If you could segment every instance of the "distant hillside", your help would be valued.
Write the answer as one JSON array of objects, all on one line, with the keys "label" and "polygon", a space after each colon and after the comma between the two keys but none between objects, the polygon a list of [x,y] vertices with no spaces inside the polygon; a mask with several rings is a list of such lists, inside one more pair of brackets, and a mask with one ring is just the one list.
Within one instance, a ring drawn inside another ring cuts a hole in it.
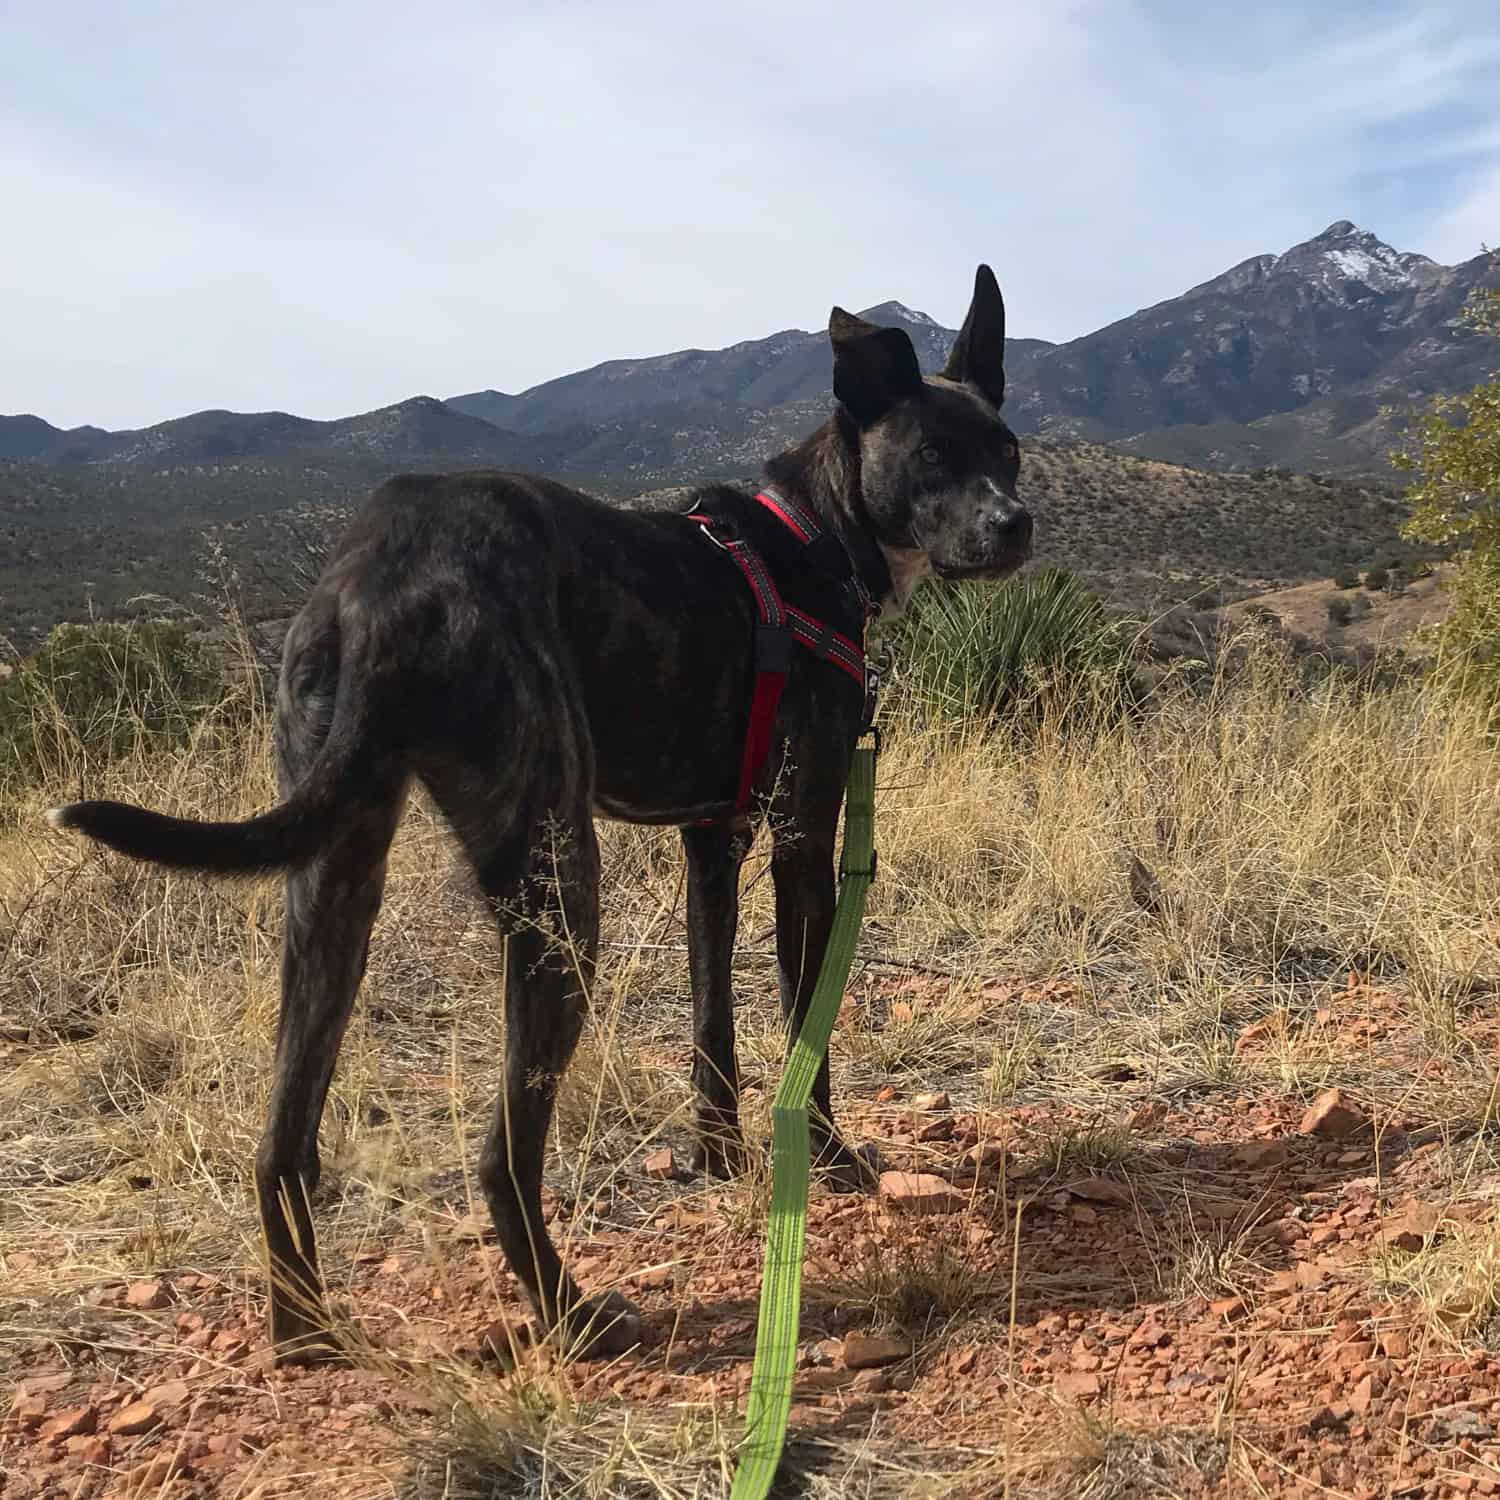
[{"label": "distant hillside", "polygon": [[[31,463],[0,463],[0,635],[32,643],[58,620],[120,609],[134,596],[153,593],[181,600],[210,590],[205,570],[211,545],[220,545],[237,570],[252,608],[280,613],[304,591],[307,552],[364,496],[383,469],[364,456],[358,462],[286,463],[244,460],[153,469],[132,464],[67,470]],[[1277,474],[1229,475],[1180,468],[1097,445],[1034,439],[1026,444],[1022,485],[1039,521],[1039,559],[1075,568],[1112,599],[1141,607],[1182,598],[1212,583],[1232,596],[1327,575],[1398,547],[1401,509],[1389,492],[1336,481]],[[646,495],[616,486],[595,489],[621,503],[678,508],[688,492],[680,487],[643,486]],[[720,465],[730,476],[753,477],[753,466]]]}]

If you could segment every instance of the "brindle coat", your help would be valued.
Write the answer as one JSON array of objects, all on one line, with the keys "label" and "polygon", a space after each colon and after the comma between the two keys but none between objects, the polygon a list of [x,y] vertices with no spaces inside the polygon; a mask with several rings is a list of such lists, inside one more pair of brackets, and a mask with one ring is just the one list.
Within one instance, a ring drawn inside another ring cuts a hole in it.
[{"label": "brindle coat", "polygon": [[[795,652],[751,821],[733,810],[753,675],[754,606],[734,567],[681,515],[624,512],[540,477],[477,472],[396,478],[378,488],[287,634],[275,712],[280,805],[243,823],[195,823],[112,802],[74,803],[51,817],[134,857],[221,874],[286,871],[281,1011],[268,1124],[255,1162],[259,1204],[269,1258],[271,1335],[280,1357],[311,1357],[332,1351],[308,1201],[319,1177],[318,1124],[381,901],[388,851],[412,780],[421,781],[453,827],[508,946],[506,1079],[478,1172],[504,1253],[545,1328],[562,1330],[582,1353],[610,1353],[636,1341],[640,1321],[623,1297],[584,1298],[562,1265],[542,1220],[539,1190],[555,1085],[578,1041],[595,961],[600,897],[594,815],[681,827],[685,845],[699,1166],[724,1176],[741,1162],[731,981],[739,869],[760,816],[770,814],[781,1001],[792,1026],[801,1020],[820,966],[833,914],[835,826],[863,704],[858,684],[811,652]],[[770,481],[817,512],[877,601],[897,605],[920,575],[1001,577],[1029,555],[1032,521],[1016,499],[1019,447],[997,411],[1003,399],[1004,304],[992,273],[982,265],[964,327],[943,375],[923,379],[907,334],[832,312],[834,413],[821,429],[766,465]],[[760,548],[787,599],[857,639],[859,606],[747,492],[715,486],[694,499]],[[826,1062],[814,1087],[814,1148],[822,1169],[855,1187],[869,1171],[833,1129]]]}]

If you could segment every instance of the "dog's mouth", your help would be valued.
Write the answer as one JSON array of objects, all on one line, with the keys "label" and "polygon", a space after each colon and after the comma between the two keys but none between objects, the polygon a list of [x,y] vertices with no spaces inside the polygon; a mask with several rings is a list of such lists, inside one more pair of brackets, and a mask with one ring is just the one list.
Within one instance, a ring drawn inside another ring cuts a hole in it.
[{"label": "dog's mouth", "polygon": [[975,580],[1001,580],[1014,574],[1030,559],[1032,550],[1029,544],[1000,559],[979,564],[946,564],[932,561],[932,570],[935,576],[946,581]]}]

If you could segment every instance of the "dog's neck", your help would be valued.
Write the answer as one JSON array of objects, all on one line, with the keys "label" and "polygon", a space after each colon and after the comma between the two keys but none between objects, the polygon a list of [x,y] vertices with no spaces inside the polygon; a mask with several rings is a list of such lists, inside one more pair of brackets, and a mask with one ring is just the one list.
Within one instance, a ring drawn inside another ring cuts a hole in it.
[{"label": "dog's neck", "polygon": [[764,471],[769,481],[809,506],[828,530],[838,536],[848,553],[859,580],[884,616],[899,610],[920,572],[913,574],[904,587],[896,575],[899,566],[903,576],[909,572],[879,541],[864,506],[860,481],[858,441],[836,415],[809,438],[768,461]]}]

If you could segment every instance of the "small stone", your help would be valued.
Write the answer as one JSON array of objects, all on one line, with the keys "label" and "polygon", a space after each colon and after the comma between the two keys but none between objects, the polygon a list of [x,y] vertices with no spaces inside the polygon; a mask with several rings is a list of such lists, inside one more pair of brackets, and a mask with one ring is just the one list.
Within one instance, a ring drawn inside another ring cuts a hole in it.
[{"label": "small stone", "polygon": [[971,1373],[977,1364],[978,1356],[978,1348],[971,1347],[959,1353],[952,1361],[951,1368],[955,1375],[963,1376]]},{"label": "small stone", "polygon": [[67,1452],[83,1465],[95,1467],[107,1467],[111,1458],[111,1444],[107,1437],[96,1435],[81,1435],[69,1439],[66,1444]]},{"label": "small stone", "polygon": [[1245,1168],[1260,1169],[1280,1165],[1286,1161],[1290,1150],[1284,1140],[1267,1140],[1244,1143],[1233,1152],[1231,1160],[1234,1165]]},{"label": "small stone", "polygon": [[474,1209],[453,1222],[449,1232],[454,1239],[474,1243],[496,1243],[498,1239],[491,1214],[485,1209]]},{"label": "small stone", "polygon": [[844,1340],[843,1357],[845,1368],[849,1370],[862,1370],[876,1368],[900,1362],[910,1356],[911,1346],[908,1341],[892,1337],[852,1333]]},{"label": "small stone", "polygon": [[1280,1035],[1284,1032],[1288,1014],[1283,1010],[1278,1010],[1246,1027],[1237,1037],[1234,1050],[1238,1054],[1243,1054],[1258,1044]]},{"label": "small stone", "polygon": [[137,1495],[153,1494],[176,1477],[189,1477],[192,1471],[185,1455],[177,1452],[159,1456],[128,1472],[124,1477],[126,1494]]},{"label": "small stone", "polygon": [[647,1176],[660,1179],[668,1179],[676,1176],[676,1165],[673,1151],[668,1147],[646,1154],[642,1162],[642,1169]]},{"label": "small stone", "polygon": [[1095,1177],[1068,1184],[1066,1190],[1075,1197],[1089,1201],[1118,1206],[1131,1204],[1132,1195],[1129,1189],[1122,1184],[1107,1178]]},{"label": "small stone", "polygon": [[1406,1204],[1396,1219],[1387,1238],[1392,1247],[1407,1253],[1418,1253],[1438,1233],[1441,1222],[1441,1210],[1436,1206],[1413,1199]]},{"label": "small stone", "polygon": [[30,1430],[41,1425],[47,1411],[47,1403],[44,1396],[23,1395],[17,1398],[12,1405],[10,1415],[23,1430]]},{"label": "small stone", "polygon": [[1410,1351],[1410,1342],[1407,1334],[1399,1329],[1380,1334],[1379,1343],[1382,1354],[1389,1359],[1405,1359]]},{"label": "small stone", "polygon": [[142,1400],[159,1408],[175,1407],[187,1403],[190,1393],[189,1386],[183,1381],[177,1380],[146,1390]]},{"label": "small stone", "polygon": [[1317,1096],[1304,1114],[1299,1125],[1299,1134],[1314,1135],[1327,1139],[1342,1139],[1350,1136],[1366,1124],[1365,1117],[1346,1103],[1340,1090],[1332,1087],[1323,1091]]},{"label": "small stone", "polygon": [[130,1285],[125,1294],[125,1306],[138,1310],[158,1310],[168,1305],[170,1299],[168,1291],[164,1283],[160,1281],[147,1281]]},{"label": "small stone", "polygon": [[1441,1442],[1455,1442],[1466,1439],[1478,1442],[1486,1442],[1494,1437],[1495,1428],[1477,1413],[1471,1410],[1461,1410],[1437,1419],[1433,1423],[1433,1437]]},{"label": "small stone", "polygon": [[1216,1320],[1227,1322],[1237,1320],[1245,1315],[1247,1308],[1244,1298],[1240,1295],[1217,1300],[1209,1304],[1210,1315]]},{"label": "small stone", "polygon": [[853,1389],[866,1393],[881,1393],[891,1388],[892,1377],[889,1370],[882,1368],[868,1368],[859,1371],[854,1375]]},{"label": "small stone", "polygon": [[1055,1376],[1054,1386],[1059,1395],[1076,1399],[1098,1395],[1102,1389],[1099,1375],[1090,1372],[1064,1371]]},{"label": "small stone", "polygon": [[888,1084],[880,1088],[875,1095],[875,1102],[885,1104],[894,1102],[900,1098],[900,1091],[892,1085]]},{"label": "small stone", "polygon": [[1324,1405],[1314,1410],[1308,1420],[1307,1429],[1310,1433],[1331,1432],[1343,1435],[1347,1429],[1347,1416],[1331,1405]]},{"label": "small stone", "polygon": [[56,1394],[66,1389],[73,1382],[74,1376],[69,1372],[65,1371],[53,1374],[28,1375],[17,1389],[17,1393],[31,1396]]},{"label": "small stone", "polygon": [[985,1141],[976,1145],[965,1154],[963,1160],[966,1165],[980,1171],[997,1169],[1005,1162],[1007,1154],[1006,1148],[999,1141]]},{"label": "small stone", "polygon": [[921,1214],[934,1214],[960,1211],[968,1204],[967,1196],[944,1179],[932,1174],[889,1171],[881,1174],[879,1181],[879,1196],[892,1210]]},{"label": "small stone", "polygon": [[954,1131],[954,1123],[951,1117],[942,1117],[928,1123],[918,1130],[915,1138],[921,1144],[950,1139]]},{"label": "small stone", "polygon": [[1168,1113],[1167,1105],[1160,1101],[1151,1101],[1137,1107],[1126,1120],[1127,1128],[1132,1131],[1143,1132],[1154,1129],[1164,1122]]},{"label": "small stone", "polygon": [[77,1436],[91,1434],[95,1431],[98,1420],[98,1412],[95,1406],[90,1405],[60,1411],[43,1426],[40,1435],[46,1441],[64,1440]]},{"label": "small stone", "polygon": [[113,1416],[108,1423],[108,1432],[118,1436],[133,1436],[145,1433],[159,1425],[161,1419],[157,1408],[143,1399],[128,1404]]},{"label": "small stone", "polygon": [[949,1109],[951,1104],[949,1096],[946,1092],[923,1093],[915,1096],[911,1100],[913,1109],[922,1112],[937,1112]]},{"label": "small stone", "polygon": [[1369,1414],[1374,1395],[1374,1383],[1372,1375],[1366,1374],[1351,1391],[1348,1398],[1351,1410],[1361,1417]]}]

